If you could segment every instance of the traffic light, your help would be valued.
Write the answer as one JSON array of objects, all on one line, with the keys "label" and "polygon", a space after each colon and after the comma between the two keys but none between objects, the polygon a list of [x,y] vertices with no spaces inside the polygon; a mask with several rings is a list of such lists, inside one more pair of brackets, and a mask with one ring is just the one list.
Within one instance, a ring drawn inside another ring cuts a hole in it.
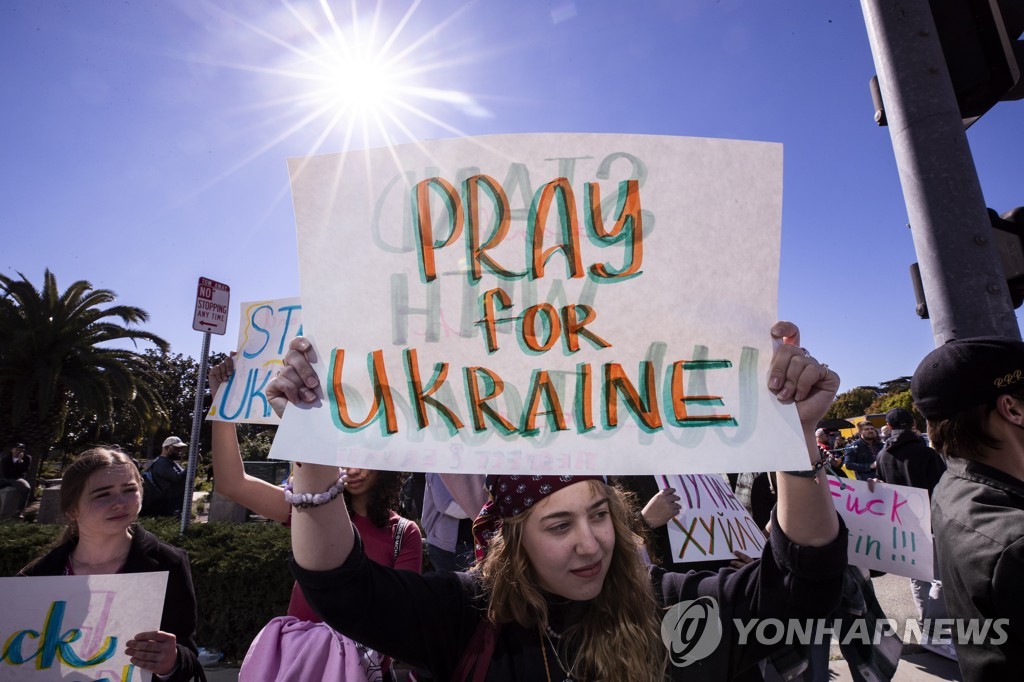
[{"label": "traffic light", "polygon": [[[1024,43],[1018,39],[1024,31],[1024,3],[1020,0],[929,0],[929,4],[965,128],[970,126],[999,101],[1024,99]],[[876,122],[880,125],[887,124],[876,75],[870,82]]]},{"label": "traffic light", "polygon": [[1024,302],[1024,238],[1024,207],[1018,207],[999,216],[993,209],[988,209],[989,215],[998,252],[1002,263],[1014,308],[1019,308]]},{"label": "traffic light", "polygon": [[[1024,302],[1024,207],[1019,207],[1000,215],[992,209],[988,210],[997,252],[1001,260],[1013,307],[1018,309]],[[916,301],[916,314],[923,319],[928,319],[929,315],[918,263],[913,263],[910,267],[910,275]]]},{"label": "traffic light", "polygon": [[1010,93],[1010,98],[1017,99],[1024,95],[1016,87],[1021,81],[1020,43],[1017,39],[1024,30],[1024,4],[1018,0],[930,0],[930,5],[941,45],[965,126],[969,126]]}]

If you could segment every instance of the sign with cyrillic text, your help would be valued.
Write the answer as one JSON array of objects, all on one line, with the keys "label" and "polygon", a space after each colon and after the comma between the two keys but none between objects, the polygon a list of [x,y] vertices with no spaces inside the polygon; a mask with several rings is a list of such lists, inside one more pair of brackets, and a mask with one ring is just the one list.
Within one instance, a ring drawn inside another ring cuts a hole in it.
[{"label": "sign with cyrillic text", "polygon": [[537,134],[455,139],[290,160],[290,169],[297,228],[304,328],[315,348],[323,400],[313,408],[287,410],[273,447],[272,457],[392,470],[528,473],[532,474],[702,472],[806,468],[806,449],[794,406],[780,406],[765,386],[773,345],[768,331],[776,319],[783,155],[779,144],[634,135]]},{"label": "sign with cyrillic text", "polygon": [[725,479],[719,475],[664,475],[655,477],[659,488],[672,488],[680,499],[681,512],[666,525],[673,554],[669,559],[674,563],[683,563],[716,560],[730,560],[736,558],[734,552],[738,550],[757,559],[766,541],[765,534],[738,500]]}]

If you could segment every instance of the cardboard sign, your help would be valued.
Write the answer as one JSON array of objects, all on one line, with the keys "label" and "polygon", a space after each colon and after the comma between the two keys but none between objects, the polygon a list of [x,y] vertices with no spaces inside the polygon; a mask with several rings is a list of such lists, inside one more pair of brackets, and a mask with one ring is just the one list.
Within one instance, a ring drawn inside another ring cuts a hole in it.
[{"label": "cardboard sign", "polygon": [[271,457],[391,470],[529,473],[693,473],[806,467],[806,450],[794,406],[780,406],[765,386],[772,349],[769,329],[776,319],[781,207],[781,146],[776,144],[653,136],[541,134],[458,139],[291,160],[290,167],[298,236],[304,327],[315,347],[324,400],[311,409],[287,409]]},{"label": "cardboard sign", "polygon": [[240,423],[277,424],[281,421],[272,410],[264,392],[272,376],[282,365],[282,360],[291,339],[302,334],[302,313],[299,297],[241,303],[238,350],[234,360],[235,371],[231,378],[220,387],[213,401],[207,419]]},{"label": "cardboard sign", "polygon": [[680,498],[681,512],[667,524],[672,555],[671,560],[675,563],[735,559],[734,551],[738,550],[754,558],[758,557],[766,541],[765,535],[739,501],[725,479],[717,475],[674,475],[655,477],[661,489],[672,487]]},{"label": "cardboard sign", "polygon": [[833,500],[849,531],[848,559],[850,564],[923,580],[932,580],[934,576],[933,549],[928,490],[879,482],[874,484],[874,492],[869,491],[867,481],[830,477],[828,479]]},{"label": "cardboard sign", "polygon": [[137,682],[150,679],[150,673],[136,668],[124,653],[126,642],[140,632],[159,630],[168,572],[108,575],[0,578],[0,640],[4,647],[0,661],[0,678],[6,681],[107,680],[111,682]]}]

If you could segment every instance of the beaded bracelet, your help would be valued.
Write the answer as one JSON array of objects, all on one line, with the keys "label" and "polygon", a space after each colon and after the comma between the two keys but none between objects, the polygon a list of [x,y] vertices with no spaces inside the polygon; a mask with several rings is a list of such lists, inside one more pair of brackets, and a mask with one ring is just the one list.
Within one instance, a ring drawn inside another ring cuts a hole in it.
[{"label": "beaded bracelet", "polygon": [[304,508],[320,506],[329,503],[341,494],[344,488],[344,483],[346,479],[346,474],[341,474],[338,479],[332,486],[322,493],[293,493],[293,483],[290,479],[284,487],[284,493],[285,501],[293,507]]},{"label": "beaded bracelet", "polygon": [[[815,479],[815,483],[818,483],[817,474],[823,469],[829,474],[840,477],[833,468],[831,464],[835,463],[837,458],[831,452],[824,452],[818,462],[813,464],[811,469],[800,471],[782,471],[787,475]],[[845,489],[845,485],[840,478],[840,483],[841,489]]]}]

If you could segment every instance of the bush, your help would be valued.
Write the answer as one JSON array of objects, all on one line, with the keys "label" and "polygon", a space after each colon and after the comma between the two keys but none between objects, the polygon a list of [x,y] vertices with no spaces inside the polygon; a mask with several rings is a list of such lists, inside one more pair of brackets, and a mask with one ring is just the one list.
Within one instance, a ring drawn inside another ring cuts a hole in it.
[{"label": "bush", "polygon": [[[285,615],[293,581],[287,564],[290,548],[289,529],[274,523],[228,524],[224,523],[192,524],[184,536],[179,535],[179,521],[169,518],[141,519],[142,526],[166,542],[183,548],[189,555],[198,608],[197,641],[199,645],[221,649],[229,660],[241,660],[254,636],[272,617]],[[62,530],[61,526],[15,523],[0,524],[0,568],[3,576],[15,576],[18,570],[54,543]]]},{"label": "bush", "polygon": [[16,576],[20,570],[44,551],[54,545],[63,530],[63,526],[31,524],[18,521],[0,522],[0,577]]}]

